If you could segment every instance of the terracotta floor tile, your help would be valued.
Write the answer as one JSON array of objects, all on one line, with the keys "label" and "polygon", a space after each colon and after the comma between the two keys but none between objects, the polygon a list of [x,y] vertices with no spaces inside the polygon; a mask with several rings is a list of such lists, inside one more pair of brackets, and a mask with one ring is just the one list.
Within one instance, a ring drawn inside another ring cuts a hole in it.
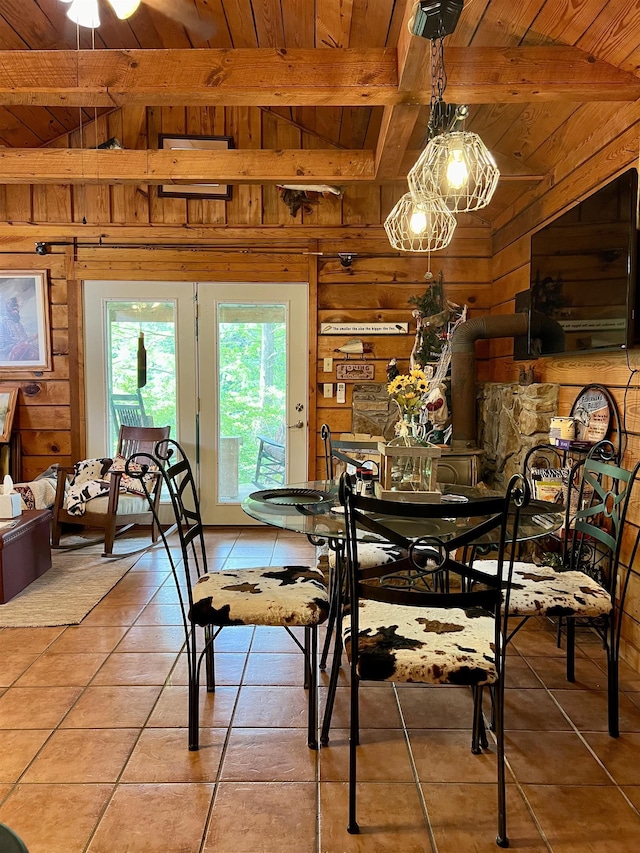
[{"label": "terracotta floor tile", "polygon": [[149,604],[144,607],[136,621],[136,626],[147,625],[172,625],[183,626],[182,610],[178,604]]},{"label": "terracotta floor tile", "polygon": [[248,652],[254,635],[255,630],[253,626],[228,626],[218,633],[214,642],[214,647],[216,655],[220,653],[239,652]]},{"label": "terracotta floor tile", "polygon": [[39,652],[22,653],[18,652],[4,653],[0,652],[0,687],[9,687],[32,665],[39,655]]},{"label": "terracotta floor tile", "polygon": [[179,604],[179,599],[176,587],[173,578],[169,578],[156,592],[147,603],[156,604]]},{"label": "terracotta floor tile", "polygon": [[469,688],[449,687],[411,686],[399,685],[397,691],[406,726],[411,729],[426,728],[466,728],[470,731],[472,723],[473,705],[471,693]]},{"label": "terracotta floor tile", "polygon": [[0,784],[0,805],[3,803],[13,789],[13,785],[5,784]]},{"label": "terracotta floor tile", "polygon": [[505,737],[505,749],[508,760],[519,782],[535,784],[603,785],[610,784],[610,779],[579,737],[574,732],[552,732],[509,731]]},{"label": "terracotta floor tile", "polygon": [[[433,832],[439,853],[493,853],[501,848],[496,847],[497,821],[497,785],[495,781],[491,784],[423,784],[422,788]],[[509,849],[527,851],[531,853],[548,853],[548,849],[535,825],[532,818],[515,786],[507,784],[507,834],[509,841]]]},{"label": "terracotta floor tile", "polygon": [[[215,677],[217,685],[237,685],[241,683],[246,661],[248,655],[241,653],[215,653]],[[181,654],[168,682],[174,685],[188,685],[187,655]],[[205,684],[204,671],[201,671],[201,682]]]},{"label": "terracotta floor tile", "polygon": [[[251,652],[270,653],[300,653],[300,649],[285,628],[280,627],[262,626],[256,627],[251,647]],[[295,627],[292,631],[300,643],[304,644],[304,629]]]},{"label": "terracotta floor tile", "polygon": [[250,655],[244,677],[244,684],[263,685],[272,685],[303,686],[304,676],[304,659],[302,653],[295,654],[283,653],[279,654],[262,653]]},{"label": "terracotta floor tile", "polygon": [[[542,656],[547,657],[565,657],[566,653],[564,648],[557,648],[556,633],[548,630],[527,630],[521,629],[509,643],[521,654],[528,657]],[[576,654],[581,657],[583,656],[580,650],[576,648]],[[515,620],[509,620],[510,629],[515,621]]]},{"label": "terracotta floor tile", "polygon": [[496,768],[495,745],[490,737],[489,741],[489,749],[477,755],[471,753],[471,731],[451,729],[412,729],[408,732],[410,745],[419,779],[423,782],[448,782],[453,783],[496,782]]},{"label": "terracotta floor tile", "polygon": [[640,847],[640,817],[629,805],[619,791],[612,787],[594,787],[542,786],[524,785],[524,792],[531,804],[554,853],[627,853]]},{"label": "terracotta floor tile", "polygon": [[[160,697],[147,723],[147,727],[178,728],[188,726],[188,688],[184,686],[166,685],[162,690]],[[207,693],[206,687],[200,686],[200,725],[209,728],[228,726],[233,712],[239,688],[232,686],[218,686],[214,693]]]},{"label": "terracotta floor tile", "polygon": [[[607,691],[586,691],[578,692],[571,690],[552,690],[553,695],[563,708],[577,728],[582,732],[607,730],[608,725],[607,704]],[[620,715],[619,720],[620,730],[628,732],[640,732],[640,708],[630,701],[626,695],[621,694],[619,698]]]},{"label": "terracotta floor tile", "polygon": [[104,601],[96,606],[83,620],[83,626],[128,626],[133,625],[143,608],[143,605],[115,605],[104,603],[111,600],[108,596]]},{"label": "terracotta floor tile", "polygon": [[107,653],[87,654],[74,653],[64,654],[58,654],[48,651],[41,655],[37,660],[15,683],[17,687],[87,685],[107,658]]},{"label": "terracotta floor tile", "polygon": [[[403,731],[399,729],[361,729],[357,760],[357,778],[364,782],[378,781],[403,782],[411,781],[413,776],[409,753]],[[329,745],[320,749],[320,777],[322,781],[347,781],[349,772],[349,732],[345,729],[332,731]]]},{"label": "terracotta floor tile", "polygon": [[125,586],[121,587],[118,583],[109,594],[109,601],[111,606],[138,606],[141,608],[149,602],[154,596],[157,590],[157,586]]},{"label": "terracotta floor tile", "polygon": [[63,687],[27,687],[23,688],[15,687],[9,688],[0,698],[0,729],[52,729],[57,726],[81,693],[82,688],[77,686],[67,686]]},{"label": "terracotta floor tile", "polygon": [[29,653],[40,653],[46,650],[65,629],[62,625],[61,627],[55,627],[41,628],[35,631],[31,628],[4,628],[0,630],[0,655],[10,652]]},{"label": "terracotta floor tile", "polygon": [[83,728],[87,729],[120,728],[139,728],[144,725],[161,691],[160,686],[119,686],[88,686],[61,723],[61,728]]},{"label": "terracotta floor tile", "polygon": [[56,654],[112,652],[127,630],[126,626],[86,626],[82,624],[77,626],[69,626],[49,648],[49,652]]},{"label": "terracotta floor tile", "polygon": [[0,761],[0,782],[15,782],[35,756],[50,735],[51,730],[8,730],[1,733],[2,746],[2,757]]},{"label": "terracotta floor tile", "polygon": [[[400,728],[402,724],[396,694],[390,685],[379,685],[365,682],[359,688],[359,702],[360,722],[363,728]],[[331,721],[331,729],[349,728],[350,721],[350,689],[346,687],[337,687],[336,696]],[[320,690],[320,707],[322,713],[325,709],[327,689],[323,686]]]},{"label": "terracotta floor tile", "polygon": [[640,673],[635,670],[623,660],[619,660],[619,684],[621,690],[638,692],[640,689]]},{"label": "terracotta floor tile", "polygon": [[188,736],[185,728],[159,728],[145,729],[136,744],[122,775],[122,782],[157,783],[192,782],[215,782],[218,772],[227,729],[215,729],[199,727],[199,750],[193,751],[188,750]]},{"label": "terracotta floor tile", "polygon": [[307,727],[308,692],[299,687],[243,686],[240,691],[233,722],[234,726],[242,728],[253,727],[273,727],[277,728],[294,727]]},{"label": "terracotta floor tile", "polygon": [[[530,662],[526,659],[519,656],[508,656],[505,672],[506,674],[506,686],[512,688],[540,688],[542,684],[531,664],[540,659],[531,657]],[[560,660],[555,658],[544,660]]]},{"label": "terracotta floor tile", "polygon": [[[222,782],[217,792],[203,853],[293,853],[313,853],[317,850],[315,813],[316,809],[316,787],[314,783],[296,782],[262,782],[244,783]],[[242,814],[242,832],[238,831],[238,814]]]},{"label": "terracotta floor tile", "polygon": [[622,732],[618,738],[609,737],[608,732],[588,732],[583,735],[618,785],[633,785],[640,782],[640,733]]},{"label": "terracotta floor tile", "polygon": [[93,679],[93,686],[102,685],[162,685],[166,680],[177,656],[169,653],[112,653]]},{"label": "terracotta floor tile", "polygon": [[136,625],[130,628],[117,647],[117,652],[179,652],[185,642],[184,628],[180,626],[142,626]]},{"label": "terracotta floor tile", "polygon": [[138,729],[122,729],[67,729],[54,732],[22,778],[20,783],[97,783],[116,782],[129,756],[140,733]]},{"label": "terracotta floor tile", "polygon": [[223,763],[221,779],[227,781],[314,781],[316,772],[317,750],[313,750],[308,747],[306,733],[299,729],[248,728],[244,729],[232,728]]},{"label": "terracotta floor tile", "polygon": [[189,784],[123,784],[119,785],[102,818],[87,851],[91,853],[112,853],[130,851],[137,853],[188,853],[199,850],[205,829],[209,807],[214,789],[214,785],[193,783]]},{"label": "terracotta floor tile", "polygon": [[[18,785],[0,807],[0,821],[9,825],[22,838],[30,853],[79,853],[84,850],[96,823],[113,789],[112,785],[43,784],[39,785]],[[117,848],[110,848],[112,853]]]},{"label": "terracotta floor tile", "polygon": [[576,659],[575,675],[576,679],[573,683],[566,680],[566,658],[551,657],[547,658],[541,657],[532,657],[528,659],[531,666],[535,671],[544,685],[551,689],[594,690],[607,690],[607,674],[596,663],[587,658]]},{"label": "terracotta floor tile", "polygon": [[351,835],[347,832],[348,812],[348,795],[346,783],[334,782],[323,782],[320,786],[320,797],[322,818],[320,826],[320,849],[325,853],[404,853],[425,853],[432,850],[417,790],[415,784],[368,782],[359,783],[357,789],[357,817],[361,834]]},{"label": "terracotta floor tile", "polygon": [[548,694],[545,689],[506,689],[505,694],[505,706],[504,717],[506,730],[555,731],[569,730],[570,725]]}]

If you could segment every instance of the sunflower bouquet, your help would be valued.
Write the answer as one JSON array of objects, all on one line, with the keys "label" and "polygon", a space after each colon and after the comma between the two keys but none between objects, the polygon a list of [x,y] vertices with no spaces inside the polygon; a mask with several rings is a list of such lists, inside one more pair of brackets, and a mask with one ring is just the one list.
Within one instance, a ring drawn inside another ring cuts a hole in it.
[{"label": "sunflower bouquet", "polygon": [[417,415],[424,401],[424,397],[428,390],[429,385],[428,380],[423,370],[419,368],[414,368],[407,374],[398,374],[387,386],[387,392],[397,403],[403,416]]}]

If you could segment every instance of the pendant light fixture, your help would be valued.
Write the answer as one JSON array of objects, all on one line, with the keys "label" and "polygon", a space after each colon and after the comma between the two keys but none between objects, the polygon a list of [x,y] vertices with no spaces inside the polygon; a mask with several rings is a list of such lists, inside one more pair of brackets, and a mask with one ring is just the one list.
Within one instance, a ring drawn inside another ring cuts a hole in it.
[{"label": "pendant light fixture", "polygon": [[411,191],[417,198],[428,190],[438,193],[452,212],[470,212],[486,207],[491,200],[497,186],[500,174],[493,157],[477,134],[465,131],[450,131],[436,136],[430,140],[408,175],[408,183]]},{"label": "pendant light fixture", "polygon": [[412,252],[434,252],[445,248],[451,242],[456,226],[456,219],[437,193],[427,190],[418,197],[409,192],[402,196],[385,220],[384,227],[391,245],[398,250]]},{"label": "pendant light fixture", "polygon": [[468,114],[468,108],[464,105],[447,105],[444,100],[447,77],[444,65],[443,38],[443,34],[431,40],[431,70],[432,88],[430,105],[431,109],[427,134],[429,141],[408,175],[409,188],[416,198],[428,190],[438,193],[452,212],[466,212],[478,210],[488,205],[495,191],[500,174],[493,157],[478,134],[458,129],[457,125],[464,122]]},{"label": "pendant light fixture", "polygon": [[[100,20],[98,0],[61,0],[61,2],[70,3],[70,7],[67,13],[67,17],[76,24],[83,27],[94,29],[100,25]],[[124,20],[133,15],[140,5],[141,0],[107,0],[119,19]]]}]

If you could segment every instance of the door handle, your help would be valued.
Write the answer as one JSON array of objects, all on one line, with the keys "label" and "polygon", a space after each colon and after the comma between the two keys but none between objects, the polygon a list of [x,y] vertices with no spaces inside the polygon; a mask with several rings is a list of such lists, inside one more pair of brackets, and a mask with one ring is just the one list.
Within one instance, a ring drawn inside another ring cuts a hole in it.
[{"label": "door handle", "polygon": [[305,426],[302,420],[298,420],[296,423],[292,424],[287,424],[287,429],[301,429]]}]

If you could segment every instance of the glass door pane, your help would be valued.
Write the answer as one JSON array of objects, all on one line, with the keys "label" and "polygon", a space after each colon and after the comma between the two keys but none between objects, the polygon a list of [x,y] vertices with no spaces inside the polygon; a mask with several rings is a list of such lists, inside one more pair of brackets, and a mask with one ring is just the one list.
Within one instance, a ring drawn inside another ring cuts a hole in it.
[{"label": "glass door pane", "polygon": [[220,302],[217,306],[218,374],[219,400],[218,436],[219,457],[218,474],[218,495],[220,503],[237,502],[254,490],[284,483],[286,452],[286,306],[274,304],[237,304]]},{"label": "glass door pane", "polygon": [[135,300],[109,300],[106,304],[106,352],[107,388],[110,452],[115,451],[119,429],[122,424],[137,426],[171,426],[171,436],[179,438],[177,426],[176,347],[176,306],[174,300],[146,302]]}]

